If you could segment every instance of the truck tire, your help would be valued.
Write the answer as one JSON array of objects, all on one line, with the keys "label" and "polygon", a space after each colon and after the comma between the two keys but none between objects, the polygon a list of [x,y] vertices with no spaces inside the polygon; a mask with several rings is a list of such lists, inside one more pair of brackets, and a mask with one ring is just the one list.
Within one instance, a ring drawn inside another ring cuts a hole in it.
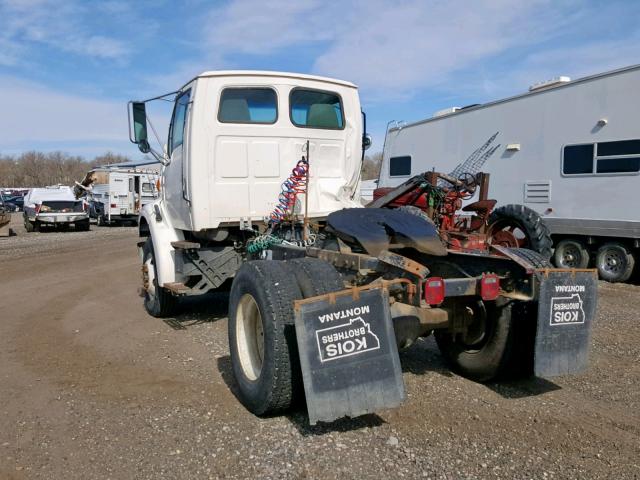
[{"label": "truck tire", "polygon": [[236,273],[231,289],[229,304],[229,344],[232,368],[238,387],[237,397],[249,411],[257,415],[268,415],[288,409],[302,395],[302,381],[294,322],[293,301],[302,298],[302,294],[294,277],[282,262],[259,260],[245,263]]},{"label": "truck tire", "polygon": [[633,272],[635,264],[635,260],[633,256],[623,244],[615,242],[611,242],[603,245],[598,249],[595,262],[600,276],[603,280],[614,283],[628,281]]},{"label": "truck tire", "polygon": [[90,220],[88,219],[80,222],[76,222],[74,226],[75,231],[90,231]]},{"label": "truck tire", "polygon": [[572,239],[563,239],[555,246],[553,260],[554,264],[559,268],[578,268],[580,269],[587,268],[589,264],[590,258],[589,252],[581,241]]},{"label": "truck tire", "polygon": [[434,334],[439,349],[445,360],[453,370],[470,379],[480,382],[487,382],[502,377],[512,377],[523,370],[523,359],[518,356],[519,337],[512,314],[513,302],[501,298],[492,302],[478,302],[476,310],[480,317],[485,316],[476,320],[485,323],[481,327],[469,330],[473,333],[470,341],[462,334],[453,334],[449,332],[436,330]]},{"label": "truck tire", "polygon": [[509,251],[519,257],[525,260],[529,263],[536,268],[551,268],[552,266],[549,260],[539,253],[535,251],[529,249],[523,248],[510,248]]},{"label": "truck tire", "polygon": [[284,262],[283,264],[295,277],[302,294],[303,298],[307,298],[325,294],[345,289],[342,278],[336,269],[330,264],[322,260],[314,258],[300,258]]},{"label": "truck tire", "polygon": [[[552,252],[552,240],[549,230],[540,217],[534,210],[522,205],[511,204],[494,209],[489,218],[487,233],[490,241],[498,235],[500,231],[505,231],[511,234],[515,234],[519,229],[524,238],[517,238],[517,245],[503,245],[509,247],[516,247],[527,248],[535,251],[547,259],[551,258]],[[501,244],[498,240],[497,244]]]},{"label": "truck tire", "polygon": [[143,268],[146,267],[146,279],[143,281],[148,284],[144,294],[144,306],[146,311],[151,315],[158,318],[164,318],[172,316],[177,310],[178,299],[165,289],[158,285],[155,255],[151,237],[148,237],[143,247]]}]

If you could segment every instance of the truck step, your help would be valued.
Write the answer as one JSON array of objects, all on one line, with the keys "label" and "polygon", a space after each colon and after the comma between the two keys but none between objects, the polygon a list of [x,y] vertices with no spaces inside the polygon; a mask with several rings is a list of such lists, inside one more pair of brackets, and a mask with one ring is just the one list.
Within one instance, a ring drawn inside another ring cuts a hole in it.
[{"label": "truck step", "polygon": [[168,290],[175,295],[182,296],[187,295],[193,290],[182,283],[176,282],[171,283],[166,283],[162,286]]},{"label": "truck step", "polygon": [[198,249],[202,246],[199,243],[187,241],[173,241],[172,243],[171,241],[171,246],[175,249],[189,250],[190,249]]}]

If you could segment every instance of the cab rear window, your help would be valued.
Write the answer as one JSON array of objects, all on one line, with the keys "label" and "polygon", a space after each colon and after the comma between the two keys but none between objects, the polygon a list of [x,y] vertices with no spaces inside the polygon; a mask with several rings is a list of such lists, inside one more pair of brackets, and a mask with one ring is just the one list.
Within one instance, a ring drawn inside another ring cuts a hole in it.
[{"label": "cab rear window", "polygon": [[343,105],[339,95],[331,92],[318,90],[296,88],[291,91],[290,98],[290,117],[293,124],[298,127],[322,129],[344,129],[344,124]]},{"label": "cab rear window", "polygon": [[269,124],[275,123],[278,115],[277,108],[277,96],[275,91],[270,88],[225,88],[221,94],[218,116],[218,120],[223,123],[236,123]]}]

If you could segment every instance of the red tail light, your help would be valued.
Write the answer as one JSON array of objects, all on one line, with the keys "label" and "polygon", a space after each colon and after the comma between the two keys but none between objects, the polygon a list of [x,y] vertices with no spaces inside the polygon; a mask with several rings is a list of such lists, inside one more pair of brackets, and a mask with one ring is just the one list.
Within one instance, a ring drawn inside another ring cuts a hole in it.
[{"label": "red tail light", "polygon": [[117,206],[117,204],[110,204],[111,209],[112,208],[116,208]]},{"label": "red tail light", "polygon": [[444,300],[445,296],[445,283],[443,279],[439,277],[433,277],[426,280],[424,284],[424,298],[426,302],[430,305],[437,305],[441,304]]},{"label": "red tail light", "polygon": [[486,301],[495,300],[499,296],[500,288],[500,284],[499,277],[495,274],[483,274],[480,284],[480,294],[482,299]]},{"label": "red tail light", "polygon": [[38,214],[39,214],[42,204],[35,204],[35,213]]}]

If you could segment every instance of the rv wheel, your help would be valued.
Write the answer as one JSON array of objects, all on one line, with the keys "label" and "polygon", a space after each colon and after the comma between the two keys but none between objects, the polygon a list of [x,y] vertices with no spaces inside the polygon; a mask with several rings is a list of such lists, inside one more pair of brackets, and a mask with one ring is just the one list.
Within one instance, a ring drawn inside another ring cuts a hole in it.
[{"label": "rv wheel", "polygon": [[598,249],[596,256],[596,264],[600,277],[604,280],[611,282],[626,282],[631,276],[634,268],[635,262],[633,255],[629,252],[625,246],[619,243],[606,243]]},{"label": "rv wheel", "polygon": [[288,409],[302,393],[302,381],[295,333],[293,301],[303,298],[295,278],[280,261],[251,261],[243,265],[236,273],[231,289],[229,304],[229,323],[228,330],[231,361],[234,376],[238,385],[237,397],[249,411],[257,415],[270,414]]},{"label": "rv wheel", "polygon": [[155,317],[162,318],[171,316],[175,312],[177,305],[177,298],[165,289],[158,285],[155,254],[151,237],[148,237],[143,247],[143,268],[144,306],[146,311],[151,315]]},{"label": "rv wheel", "polygon": [[498,208],[493,211],[489,219],[487,233],[491,244],[514,248],[527,248],[535,251],[548,259],[552,257],[552,242],[550,232],[538,214],[533,210],[522,205],[508,205]]},{"label": "rv wheel", "polygon": [[590,259],[589,256],[589,252],[580,241],[569,239],[561,240],[555,247],[554,254],[554,264],[559,268],[587,268]]}]

